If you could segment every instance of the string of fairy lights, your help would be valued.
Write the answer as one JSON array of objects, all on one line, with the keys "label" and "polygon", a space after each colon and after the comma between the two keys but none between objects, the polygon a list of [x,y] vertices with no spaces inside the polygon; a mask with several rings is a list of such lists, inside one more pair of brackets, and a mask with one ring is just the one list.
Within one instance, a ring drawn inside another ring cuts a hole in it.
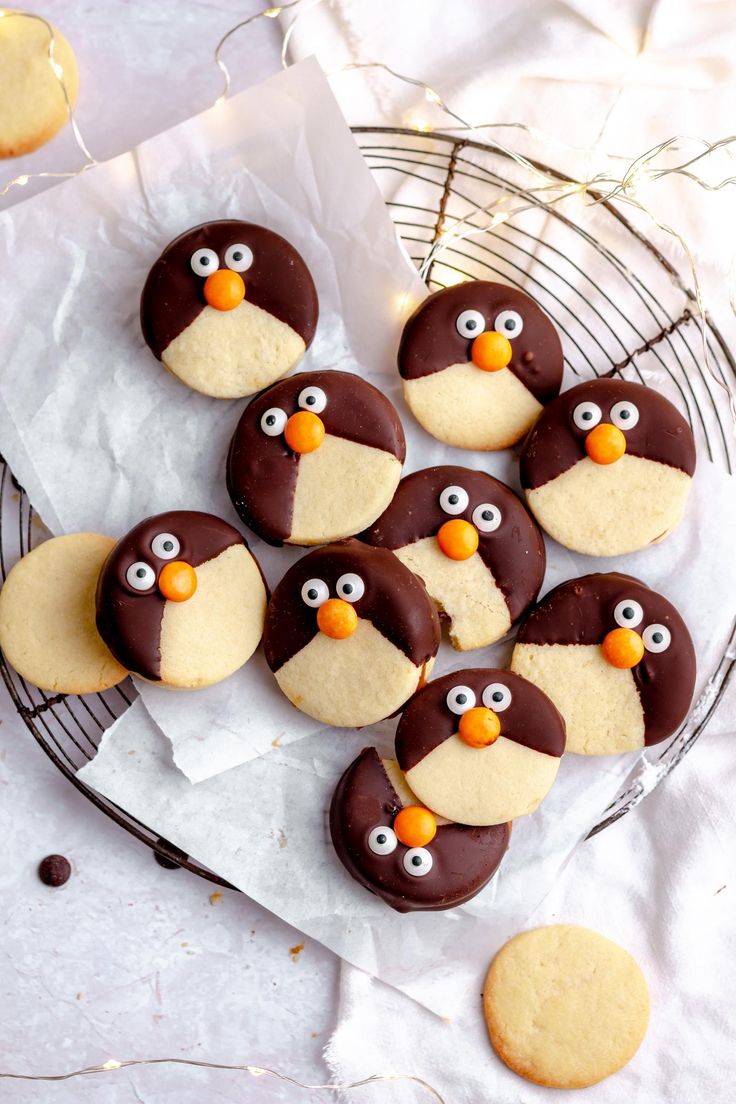
[{"label": "string of fairy lights", "polygon": [[[605,154],[607,167],[584,179],[549,173],[489,132],[522,131],[531,139],[556,146],[570,154],[589,153],[520,122],[472,124],[456,112],[433,86],[377,60],[352,61],[327,74],[328,78],[347,72],[373,70],[420,91],[423,102],[447,118],[448,127],[436,127],[422,119],[414,127],[419,134],[446,133],[470,135],[513,161],[528,176],[529,184],[522,189],[524,199],[513,206],[514,196],[505,194],[453,221],[432,244],[420,267],[420,275],[426,276],[432,264],[451,246],[471,236],[486,234],[533,208],[553,207],[577,195],[586,206],[615,202],[638,210],[678,245],[688,263],[702,339],[704,365],[719,388],[725,390],[736,427],[736,397],[711,365],[707,343],[707,316],[698,269],[693,252],[680,231],[659,219],[652,207],[641,200],[641,188],[671,177],[682,177],[706,192],[718,192],[736,183],[736,173],[711,182],[696,171],[715,153],[736,148],[736,134],[713,141],[679,134],[632,158],[621,154]],[[399,1081],[416,1085],[438,1104],[445,1104],[437,1089],[419,1077],[399,1074],[374,1075],[347,1084],[307,1084],[276,1069],[261,1066],[228,1064],[181,1058],[162,1058],[119,1060],[112,1058],[103,1063],[49,1076],[0,1072],[0,1080],[56,1082],[147,1066],[172,1065],[272,1078],[308,1091],[349,1092],[378,1082]],[[19,18],[38,20],[48,32],[47,61],[63,93],[71,133],[84,161],[78,169],[62,172],[49,170],[15,175],[0,190],[1,197],[35,179],[76,177],[98,164],[87,146],[77,122],[61,66],[55,55],[56,39],[52,25],[40,15],[0,8],[0,19]],[[214,61],[222,76],[224,85],[214,104],[222,104],[230,93],[231,75],[222,53],[234,35],[260,20],[284,16],[280,63],[287,69],[290,42],[298,20],[324,0],[291,0],[255,13],[231,27],[215,46]],[[664,164],[666,158],[693,144],[697,151],[671,164]],[[736,314],[736,263],[728,298]]]}]

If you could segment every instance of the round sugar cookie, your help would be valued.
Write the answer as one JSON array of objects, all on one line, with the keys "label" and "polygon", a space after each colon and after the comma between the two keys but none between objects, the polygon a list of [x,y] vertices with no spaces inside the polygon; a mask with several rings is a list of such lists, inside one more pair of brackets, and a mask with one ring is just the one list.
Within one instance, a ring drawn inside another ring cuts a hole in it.
[{"label": "round sugar cookie", "polygon": [[276,384],[251,401],[241,417],[231,443],[227,466],[227,484],[234,506],[244,522],[268,544],[320,545],[352,535],[371,524],[390,502],[399,481],[406,450],[405,439],[399,417],[390,401],[377,389],[357,375],[340,371],[304,372]]},{"label": "round sugar cookie", "polygon": [[[48,54],[51,35],[42,21],[8,11],[0,21],[0,157],[8,158],[31,152],[50,140],[68,121],[68,112],[62,88],[51,67]],[[54,60],[60,67],[71,105],[75,103],[78,90],[78,70],[75,56],[68,42],[57,28],[53,26],[54,40]]]},{"label": "round sugar cookie", "polygon": [[296,366],[314,337],[318,315],[317,293],[310,272],[297,250],[283,237],[264,227],[238,220],[218,220],[189,229],[168,245],[151,269],[142,292],[140,310],[143,336],[154,354],[172,374],[194,390],[216,398],[237,398],[251,395],[284,376]]},{"label": "round sugar cookie", "polygon": [[283,693],[302,711],[327,725],[359,728],[391,716],[426,681],[441,641],[438,615],[421,582],[390,552],[350,540],[311,551],[291,567],[276,587],[269,602],[264,633],[264,655]]},{"label": "round sugar cookie", "polygon": [[373,546],[387,547],[426,584],[428,593],[448,622],[451,643],[458,651],[486,646],[500,639],[535,600],[545,573],[545,546],[539,529],[517,496],[504,484],[484,472],[448,465],[418,471],[403,478],[388,508],[360,538]]},{"label": "round sugar cookie", "polygon": [[78,533],[49,539],[31,551],[12,568],[0,592],[0,646],[11,666],[27,681],[50,693],[81,694],[102,692],[123,680],[129,672],[111,654],[98,633],[95,623],[95,594],[99,573],[115,542],[111,538],[95,533]]},{"label": "round sugar cookie", "polygon": [[132,671],[147,680],[182,689],[198,688],[220,682],[242,666],[251,656],[261,639],[268,593],[259,566],[239,532],[221,519],[206,513],[180,510],[151,516],[138,524],[114,546],[100,574],[96,597],[98,630],[114,655]]},{"label": "round sugar cookie", "polygon": [[459,905],[475,896],[493,877],[508,846],[510,826],[474,827],[452,823],[436,817],[419,803],[409,788],[395,760],[382,760],[374,747],[364,749],[344,773],[335,789],[330,808],[330,827],[333,844],[339,859],[354,879],[399,912],[445,910]]},{"label": "round sugar cookie", "polygon": [[500,1059],[512,1070],[529,1081],[549,1087],[573,1089],[591,1086],[618,1071],[632,1059],[646,1035],[650,1008],[648,988],[640,967],[630,954],[614,942],[583,926],[559,924],[523,932],[506,943],[494,958],[487,975],[483,993],[483,1007],[490,1040]]},{"label": "round sugar cookie", "polygon": [[398,365],[406,401],[419,423],[438,440],[456,447],[490,451],[511,446],[527,432],[545,406],[561,389],[564,356],[556,329],[534,300],[514,288],[487,281],[470,281],[435,292],[423,302],[405,324],[399,348]]},{"label": "round sugar cookie", "polygon": [[415,795],[434,813],[460,823],[479,826],[499,824],[533,812],[547,794],[556,777],[565,744],[565,723],[551,700],[533,684],[511,672],[487,668],[474,668],[453,672],[429,683],[405,708],[397,728],[395,746],[397,761]]},{"label": "round sugar cookie", "polygon": [[580,383],[550,403],[526,439],[521,456],[520,477],[530,509],[544,530],[562,545],[580,553],[599,556],[621,555],[641,549],[666,537],[682,519],[696,464],[695,446],[690,426],[670,401],[653,389],[621,380],[599,379]]},{"label": "round sugar cookie", "polygon": [[635,578],[618,573],[588,575],[564,582],[549,592],[521,624],[512,656],[511,669],[546,692],[565,718],[568,752],[590,755],[620,754],[658,743],[673,734],[688,714],[696,679],[696,655],[690,635],[681,615],[667,599]]}]

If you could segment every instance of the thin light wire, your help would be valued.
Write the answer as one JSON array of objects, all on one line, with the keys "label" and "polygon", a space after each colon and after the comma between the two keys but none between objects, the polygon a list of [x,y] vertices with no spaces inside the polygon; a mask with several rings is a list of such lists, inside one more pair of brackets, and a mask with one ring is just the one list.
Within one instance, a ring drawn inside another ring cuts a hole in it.
[{"label": "thin light wire", "polygon": [[374,1075],[349,1083],[320,1084],[305,1083],[273,1068],[251,1065],[242,1065],[176,1058],[166,1058],[119,1060],[112,1058],[104,1063],[58,1074],[34,1075],[0,1071],[0,1079],[40,1082],[60,1082],[91,1075],[109,1073],[128,1068],[161,1065],[175,1065],[222,1071],[249,1073],[253,1077],[268,1076],[305,1090],[332,1092],[347,1092],[368,1085],[384,1082],[403,1082],[412,1083],[425,1090],[437,1104],[447,1104],[439,1091],[422,1078],[411,1075],[394,1074]]},{"label": "thin light wire", "polygon": [[0,197],[5,196],[14,186],[25,186],[31,179],[50,178],[70,178],[80,175],[98,163],[89,150],[77,123],[64,77],[62,67],[55,57],[56,38],[53,26],[43,17],[35,14],[12,9],[0,9],[0,19],[11,18],[22,18],[36,21],[42,24],[48,32],[49,40],[47,51],[47,61],[63,93],[68,120],[77,146],[86,159],[85,164],[76,170],[60,172],[56,171],[47,171],[20,174],[6,183],[0,192]]}]

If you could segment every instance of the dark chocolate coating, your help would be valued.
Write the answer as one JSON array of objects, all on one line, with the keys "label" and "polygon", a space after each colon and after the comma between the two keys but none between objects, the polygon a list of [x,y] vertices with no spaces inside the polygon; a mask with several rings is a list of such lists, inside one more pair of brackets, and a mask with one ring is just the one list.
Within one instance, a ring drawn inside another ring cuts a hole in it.
[{"label": "dark chocolate coating", "polygon": [[559,337],[554,326],[534,300],[524,293],[503,284],[485,281],[469,281],[434,293],[424,300],[405,324],[399,348],[398,365],[401,376],[406,379],[415,379],[438,372],[454,364],[470,361],[473,340],[458,334],[455,321],[464,310],[478,310],[485,317],[487,331],[495,329],[495,320],[502,311],[514,310],[523,318],[523,329],[518,337],[510,338],[513,353],[508,368],[541,404],[545,404],[559,393],[563,374],[563,353]]},{"label": "dark chocolate coating", "polygon": [[402,807],[375,748],[366,748],[348,768],[336,786],[330,807],[330,831],[337,856],[353,878],[399,912],[443,910],[459,905],[476,895],[489,881],[497,869],[507,848],[510,834],[509,823],[487,827],[474,827],[456,824],[439,825],[434,839],[426,846],[433,859],[432,869],[422,878],[407,873],[403,865],[404,854],[410,849],[400,842],[392,853],[383,856],[372,853],[368,845],[368,837],[373,828],[381,826],[391,827],[395,815]]},{"label": "dark chocolate coating", "polygon": [[371,548],[353,539],[319,548],[306,555],[289,569],[276,587],[267,608],[263,640],[265,657],[272,671],[277,671],[318,634],[317,609],[306,605],[301,596],[302,585],[312,578],[321,579],[327,584],[331,598],[337,597],[336,586],[338,580],[344,573],[357,573],[364,582],[365,592],[361,599],[353,603],[358,617],[367,620],[418,667],[437,654],[440,640],[440,627],[438,615],[421,581],[388,550]]},{"label": "dark chocolate coating", "polygon": [[[402,479],[391,503],[372,527],[361,534],[361,539],[374,546],[399,549],[436,534],[443,523],[455,517],[471,522],[474,509],[484,503],[491,503],[500,509],[502,517],[501,525],[491,533],[479,532],[478,553],[505,597],[511,620],[516,620],[536,597],[543,581],[545,566],[545,547],[541,532],[519,499],[511,489],[485,472],[447,465],[421,470]],[[447,515],[440,505],[439,498],[442,491],[452,485],[461,486],[469,495],[469,506],[461,514]]]},{"label": "dark chocolate coating", "polygon": [[640,663],[631,670],[640,696],[644,716],[646,745],[656,744],[673,733],[687,716],[693,695],[697,667],[694,646],[686,625],[675,607],[663,596],[633,577],[618,573],[599,573],[566,581],[549,592],[521,624],[516,643],[540,645],[550,644],[600,645],[607,633],[618,627],[613,615],[615,607],[622,600],[633,599],[643,607],[644,619],[634,630],[641,634],[649,624],[663,624],[669,629],[672,639],[667,651],[656,653],[645,651]]},{"label": "dark chocolate coating", "polygon": [[307,348],[313,339],[318,317],[318,302],[316,289],[310,273],[302,257],[286,239],[266,228],[240,220],[218,220],[195,227],[182,234],[168,245],[150,270],[141,295],[140,314],[143,336],[157,358],[161,358],[168,345],[190,325],[206,306],[203,289],[206,277],[196,275],[189,261],[196,250],[209,247],[217,253],[221,267],[226,267],[224,257],[229,246],[239,243],[249,246],[255,256],[251,267],[241,274],[246,287],[245,300],[261,308],[288,325],[301,336]]},{"label": "dark chocolate coating", "polygon": [[474,668],[453,672],[429,683],[410,700],[401,717],[396,734],[396,756],[403,771],[407,772],[438,746],[458,731],[460,717],[451,711],[446,702],[447,693],[456,685],[466,685],[475,692],[477,706],[482,706],[482,693],[491,683],[503,683],[512,693],[511,705],[498,714],[501,726],[500,735],[536,751],[559,758],[565,750],[566,737],[564,720],[550,699],[538,688],[523,678],[509,671],[486,668]]},{"label": "dark chocolate coating", "polygon": [[126,581],[126,571],[135,561],[147,562],[155,571],[157,581],[161,569],[170,561],[157,558],[151,548],[151,541],[160,533],[171,533],[180,541],[180,551],[174,559],[187,562],[194,568],[214,558],[231,546],[246,543],[239,532],[221,519],[207,513],[181,510],[162,513],[143,520],[118,541],[107,558],[99,576],[96,595],[96,621],[98,631],[115,658],[129,670],[149,680],[158,681],[161,676],[160,636],[165,600],[155,584],[146,591],[137,591]]},{"label": "dark chocolate coating", "polygon": [[319,415],[328,434],[388,452],[403,463],[406,452],[405,436],[397,412],[389,400],[377,389],[357,375],[339,371],[303,372],[272,385],[253,399],[245,409],[232,438],[227,463],[227,487],[236,510],[244,522],[267,543],[281,545],[290,535],[300,456],[289,448],[283,434],[272,438],[261,430],[261,418],[270,407],[279,407],[289,416],[299,411],[298,396],[308,386],[319,386],[327,395],[327,405]]},{"label": "dark chocolate coating", "polygon": [[616,402],[625,401],[634,403],[639,411],[639,421],[633,428],[624,430],[627,454],[669,465],[693,476],[696,460],[693,435],[686,421],[671,402],[654,390],[637,383],[610,379],[600,379],[583,382],[564,392],[545,409],[527,437],[520,458],[521,485],[528,490],[540,487],[570,469],[580,460],[586,457],[585,440],[589,430],[578,429],[573,420],[573,411],[578,404],[585,401],[595,402],[602,410],[602,422],[610,422],[610,410]]}]

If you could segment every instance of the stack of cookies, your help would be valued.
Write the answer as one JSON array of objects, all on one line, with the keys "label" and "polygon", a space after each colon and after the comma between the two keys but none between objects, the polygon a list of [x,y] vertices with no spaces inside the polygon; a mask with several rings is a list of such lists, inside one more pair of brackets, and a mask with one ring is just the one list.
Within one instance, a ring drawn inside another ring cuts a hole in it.
[{"label": "stack of cookies", "polygon": [[[538,305],[520,290],[479,280],[432,294],[406,323],[397,356],[406,406],[422,428],[446,445],[448,463],[401,476],[407,448],[400,417],[387,396],[354,373],[321,369],[290,376],[313,338],[318,320],[317,294],[306,264],[291,243],[263,227],[228,219],[190,229],[167,247],[151,269],[140,300],[143,335],[158,360],[185,385],[214,398],[252,398],[241,414],[227,457],[226,484],[236,512],[249,529],[267,544],[312,548],[283,575],[270,596],[258,563],[237,528],[212,515],[179,510],[147,518],[116,543],[99,534],[77,534],[48,541],[13,568],[0,596],[0,645],[20,674],[54,694],[105,690],[128,673],[175,688],[197,689],[223,680],[248,661],[261,640],[274,681],[293,705],[325,725],[361,729],[400,713],[392,759],[370,746],[347,768],[334,793],[329,821],[337,855],[355,879],[399,911],[445,909],[469,900],[492,878],[508,845],[511,821],[534,812],[553,785],[563,753],[609,755],[639,749],[672,735],[688,713],[695,680],[695,654],[687,628],[672,603],[639,580],[615,571],[568,580],[542,598],[546,535],[571,550],[597,557],[621,556],[664,539],[682,519],[696,461],[690,426],[664,396],[614,377],[589,381],[562,392],[563,356],[558,333]],[[454,650],[483,650],[519,625],[509,671],[482,663],[430,680],[444,625]],[[519,475],[526,501],[485,471],[463,466],[459,450],[495,451],[520,444]]]}]

